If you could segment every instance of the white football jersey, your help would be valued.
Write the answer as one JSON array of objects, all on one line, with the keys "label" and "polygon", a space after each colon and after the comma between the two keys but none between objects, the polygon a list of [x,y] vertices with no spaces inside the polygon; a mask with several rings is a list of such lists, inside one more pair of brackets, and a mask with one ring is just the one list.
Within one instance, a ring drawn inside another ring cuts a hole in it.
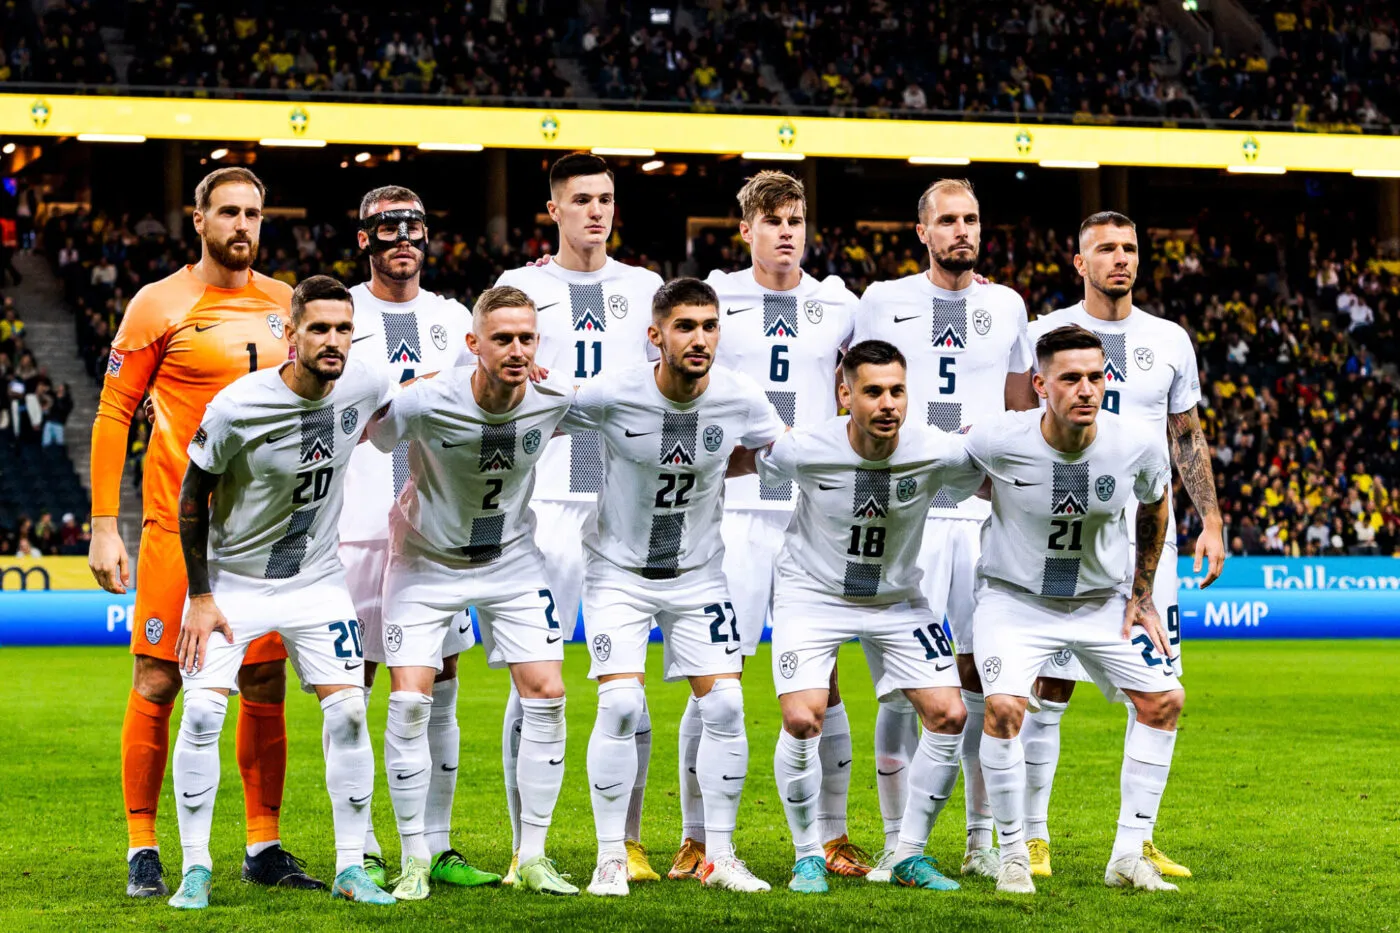
[{"label": "white football jersey", "polygon": [[682,405],[664,397],[655,383],[655,364],[616,369],[582,386],[560,428],[568,433],[595,430],[602,439],[603,475],[596,535],[590,534],[584,543],[590,553],[650,579],[670,579],[686,571],[710,565],[719,574],[723,551],[720,527],[724,495],[724,476],[731,453],[738,447],[757,449],[770,443],[786,431],[777,411],[754,381],[717,365],[710,369],[708,386],[698,399]]},{"label": "white football jersey", "polygon": [[[765,289],[756,283],[752,267],[733,273],[713,271],[705,281],[714,288],[720,300],[722,333],[715,362],[750,377],[763,389],[789,427],[816,426],[836,416],[835,374],[840,354],[850,341],[858,299],[836,275],[820,281],[803,272],[797,288],[782,292]],[[750,475],[727,480],[725,504],[727,509],[763,509],[791,511],[797,493],[792,481],[769,485],[759,476]]]},{"label": "white football jersey", "polygon": [[1098,418],[1096,438],[1084,452],[1066,453],[1053,449],[1041,434],[1042,410],[1008,413],[975,425],[965,437],[968,453],[992,479],[992,513],[982,532],[982,553],[978,563],[978,581],[988,581],[1039,596],[1066,598],[1092,598],[1125,591],[1131,575],[1127,512],[1130,501],[1158,502],[1170,481],[1171,467],[1154,429],[1124,419]]},{"label": "white football jersey", "polygon": [[[646,332],[652,316],[652,298],[664,282],[656,273],[608,259],[601,270],[586,273],[569,271],[552,261],[542,266],[528,266],[505,272],[494,284],[519,288],[535,302],[538,314],[539,344],[535,362],[558,378],[578,387],[603,371],[611,371],[645,362],[655,356]],[[585,432],[550,444],[541,463],[535,496],[544,501],[594,501],[602,482],[602,446],[597,434]]]},{"label": "white football jersey", "polygon": [[[1004,413],[1007,375],[1027,372],[1032,364],[1024,302],[1016,292],[1001,285],[976,283],[956,292],[936,287],[923,272],[891,281],[872,283],[862,296],[852,344],[869,339],[881,339],[899,348],[908,361],[909,418],[951,432]],[[929,517],[986,518],[991,507],[982,499],[968,499],[958,506],[944,497],[936,496]]]},{"label": "white football jersey", "polygon": [[885,461],[864,461],[852,447],[848,434],[849,417],[836,417],[816,427],[795,429],[758,455],[759,472],[770,482],[795,482],[801,492],[776,565],[783,583],[860,603],[889,604],[919,598],[922,572],[917,563],[929,504],[940,492],[956,503],[976,492],[984,476],[965,450],[962,437],[919,424],[905,424],[893,455]]},{"label": "white football jersey", "polygon": [[280,367],[265,369],[239,378],[214,396],[187,450],[193,464],[221,477],[213,494],[209,547],[210,567],[252,578],[284,579],[302,575],[310,582],[340,569],[337,526],[342,509],[348,464],[369,418],[396,392],[396,380],[374,365],[352,358],[326,398],[313,401],[296,394],[282,380]]},{"label": "white football jersey", "polygon": [[[355,327],[351,357],[372,365],[398,382],[450,368],[472,358],[465,346],[465,337],[471,326],[471,314],[461,303],[421,289],[413,301],[397,303],[383,301],[371,295],[367,282],[350,289],[355,307]],[[381,542],[387,539],[389,510],[408,477],[407,445],[385,454],[366,443],[352,456],[346,481],[348,506],[341,515],[340,538],[348,542]]]},{"label": "white football jersey", "polygon": [[572,400],[573,388],[552,379],[539,384],[527,383],[525,396],[513,410],[499,414],[484,411],[476,402],[470,380],[477,367],[458,367],[407,387],[392,401],[384,418],[371,428],[370,439],[379,450],[392,450],[407,440],[410,478],[399,495],[396,508],[427,550],[448,562],[479,564],[492,562],[523,541],[533,548],[534,518],[528,505],[535,478],[535,466]]}]

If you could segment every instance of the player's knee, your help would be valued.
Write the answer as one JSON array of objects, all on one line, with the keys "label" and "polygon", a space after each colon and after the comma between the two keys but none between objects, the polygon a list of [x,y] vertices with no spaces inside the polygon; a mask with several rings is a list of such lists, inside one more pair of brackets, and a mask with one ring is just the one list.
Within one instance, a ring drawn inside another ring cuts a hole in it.
[{"label": "player's knee", "polygon": [[357,745],[365,735],[368,727],[366,703],[363,691],[356,689],[349,689],[336,692],[325,698],[322,703],[328,734],[333,744],[344,747]]},{"label": "player's knee", "polygon": [[227,713],[228,697],[216,691],[207,689],[186,690],[180,727],[181,739],[197,745],[217,743]]},{"label": "player's knee", "polygon": [[163,705],[173,703],[179,694],[182,683],[178,667],[175,662],[153,657],[137,655],[134,662],[133,679],[133,689],[147,701]]},{"label": "player's knee", "polygon": [[645,694],[640,682],[631,677],[600,684],[597,714],[599,727],[606,733],[618,737],[630,737],[634,732],[645,708]]},{"label": "player's knee", "polygon": [[1075,682],[1056,678],[1038,678],[1035,688],[1036,694],[1040,699],[1058,703],[1069,703],[1075,688]]},{"label": "player's knee", "polygon": [[743,735],[744,729],[744,716],[742,687],[738,680],[730,679],[722,679],[716,681],[708,693],[699,700],[703,727],[712,734],[727,736]]},{"label": "player's knee", "polygon": [[535,698],[524,700],[522,706],[522,736],[533,741],[548,743],[565,741],[566,733],[565,700],[563,696],[547,698]]},{"label": "player's knee", "polygon": [[286,665],[282,660],[243,665],[238,674],[239,691],[244,697],[253,702],[274,704],[284,702],[286,691]]},{"label": "player's knee", "polygon": [[985,708],[984,731],[991,735],[1001,738],[1012,738],[1019,734],[1025,710],[1025,699],[1007,694],[994,694],[985,697]]},{"label": "player's knee", "polygon": [[783,728],[789,735],[799,739],[810,739],[820,735],[823,722],[823,716],[819,711],[806,707],[795,707],[783,709]]},{"label": "player's knee", "polygon": [[1138,706],[1138,720],[1141,724],[1157,729],[1174,729],[1184,705],[1184,690],[1178,689],[1172,691],[1149,695]]},{"label": "player's knee", "polygon": [[920,718],[924,729],[929,732],[952,735],[962,733],[967,717],[967,710],[960,700],[932,707],[923,711]]}]

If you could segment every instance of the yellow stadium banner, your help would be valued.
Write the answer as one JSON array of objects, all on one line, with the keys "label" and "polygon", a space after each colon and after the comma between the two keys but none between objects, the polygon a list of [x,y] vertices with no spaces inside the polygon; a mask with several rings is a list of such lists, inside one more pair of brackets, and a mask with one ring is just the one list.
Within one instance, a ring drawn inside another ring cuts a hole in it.
[{"label": "yellow stadium banner", "polygon": [[71,556],[46,556],[35,558],[0,557],[0,594],[22,591],[50,591],[94,590],[98,589],[88,565],[87,557]]},{"label": "yellow stadium banner", "polygon": [[1400,136],[1025,124],[872,119],[526,109],[177,98],[0,94],[0,132],[9,135],[127,137],[260,142],[268,145],[375,144],[435,148],[612,149],[786,157],[839,157],[1039,163],[1069,168],[1103,165],[1226,168],[1263,173],[1297,170],[1374,173],[1393,172],[1400,168]]}]

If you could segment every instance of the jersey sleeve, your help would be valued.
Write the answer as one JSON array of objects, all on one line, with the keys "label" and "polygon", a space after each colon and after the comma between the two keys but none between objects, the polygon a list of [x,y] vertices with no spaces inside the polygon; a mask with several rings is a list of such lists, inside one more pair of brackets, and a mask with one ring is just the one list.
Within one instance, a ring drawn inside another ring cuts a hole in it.
[{"label": "jersey sleeve", "polygon": [[946,444],[946,452],[942,460],[940,475],[941,489],[949,495],[956,503],[974,495],[983,483],[985,473],[969,453],[966,441],[968,436],[953,434],[943,438]]},{"label": "jersey sleeve", "polygon": [[850,345],[854,345],[871,338],[873,334],[873,323],[876,305],[875,303],[879,290],[877,286],[873,284],[862,295],[855,309],[850,340]]},{"label": "jersey sleeve", "polygon": [[744,448],[753,449],[764,447],[781,437],[787,430],[787,426],[765,394],[754,385],[750,394],[750,406],[746,424],[739,442]]},{"label": "jersey sleeve", "polygon": [[188,447],[188,454],[192,463],[210,474],[221,474],[225,472],[231,459],[243,446],[234,404],[222,391],[207,406],[201,424],[195,432]]},{"label": "jersey sleeve", "polygon": [[594,379],[579,387],[567,412],[558,426],[558,430],[567,435],[587,430],[599,430],[604,423],[607,407],[607,398],[603,380]]},{"label": "jersey sleeve", "polygon": [[797,451],[799,435],[789,431],[766,447],[759,450],[756,459],[759,476],[764,483],[770,485],[778,485],[798,478],[798,462]]},{"label": "jersey sleeve", "polygon": [[1136,499],[1145,504],[1153,504],[1160,501],[1171,481],[1171,466],[1169,458],[1160,445],[1144,441],[1144,449],[1138,460],[1136,474],[1134,478],[1134,494]]},{"label": "jersey sleeve", "polygon": [[1194,410],[1201,399],[1200,380],[1195,350],[1189,335],[1183,330],[1178,332],[1178,359],[1174,361],[1174,375],[1169,392],[1168,405],[1169,412],[1174,414]]},{"label": "jersey sleeve", "polygon": [[370,442],[379,450],[386,453],[391,452],[399,442],[412,434],[417,420],[423,409],[422,395],[431,386],[431,381],[420,381],[401,389],[387,401],[388,406],[383,415],[372,420],[368,430]]},{"label": "jersey sleeve", "polygon": [[1014,300],[1016,312],[1016,337],[1010,350],[1007,363],[1009,374],[1024,374],[1032,368],[1034,354],[1029,335],[1028,317],[1024,302],[1017,294]]},{"label": "jersey sleeve", "polygon": [[972,464],[984,473],[996,473],[996,463],[995,438],[998,431],[998,418],[964,429],[965,433],[960,435],[963,449]]}]

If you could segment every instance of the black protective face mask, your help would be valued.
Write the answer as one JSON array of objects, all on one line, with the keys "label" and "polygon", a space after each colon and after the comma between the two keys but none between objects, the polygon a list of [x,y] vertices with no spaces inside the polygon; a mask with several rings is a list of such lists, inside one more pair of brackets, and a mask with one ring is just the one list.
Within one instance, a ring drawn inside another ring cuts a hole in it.
[{"label": "black protective face mask", "polygon": [[368,242],[364,252],[377,253],[393,250],[404,241],[421,252],[426,252],[427,227],[425,213],[416,209],[396,209],[373,214],[360,220],[360,229],[366,233]]}]

